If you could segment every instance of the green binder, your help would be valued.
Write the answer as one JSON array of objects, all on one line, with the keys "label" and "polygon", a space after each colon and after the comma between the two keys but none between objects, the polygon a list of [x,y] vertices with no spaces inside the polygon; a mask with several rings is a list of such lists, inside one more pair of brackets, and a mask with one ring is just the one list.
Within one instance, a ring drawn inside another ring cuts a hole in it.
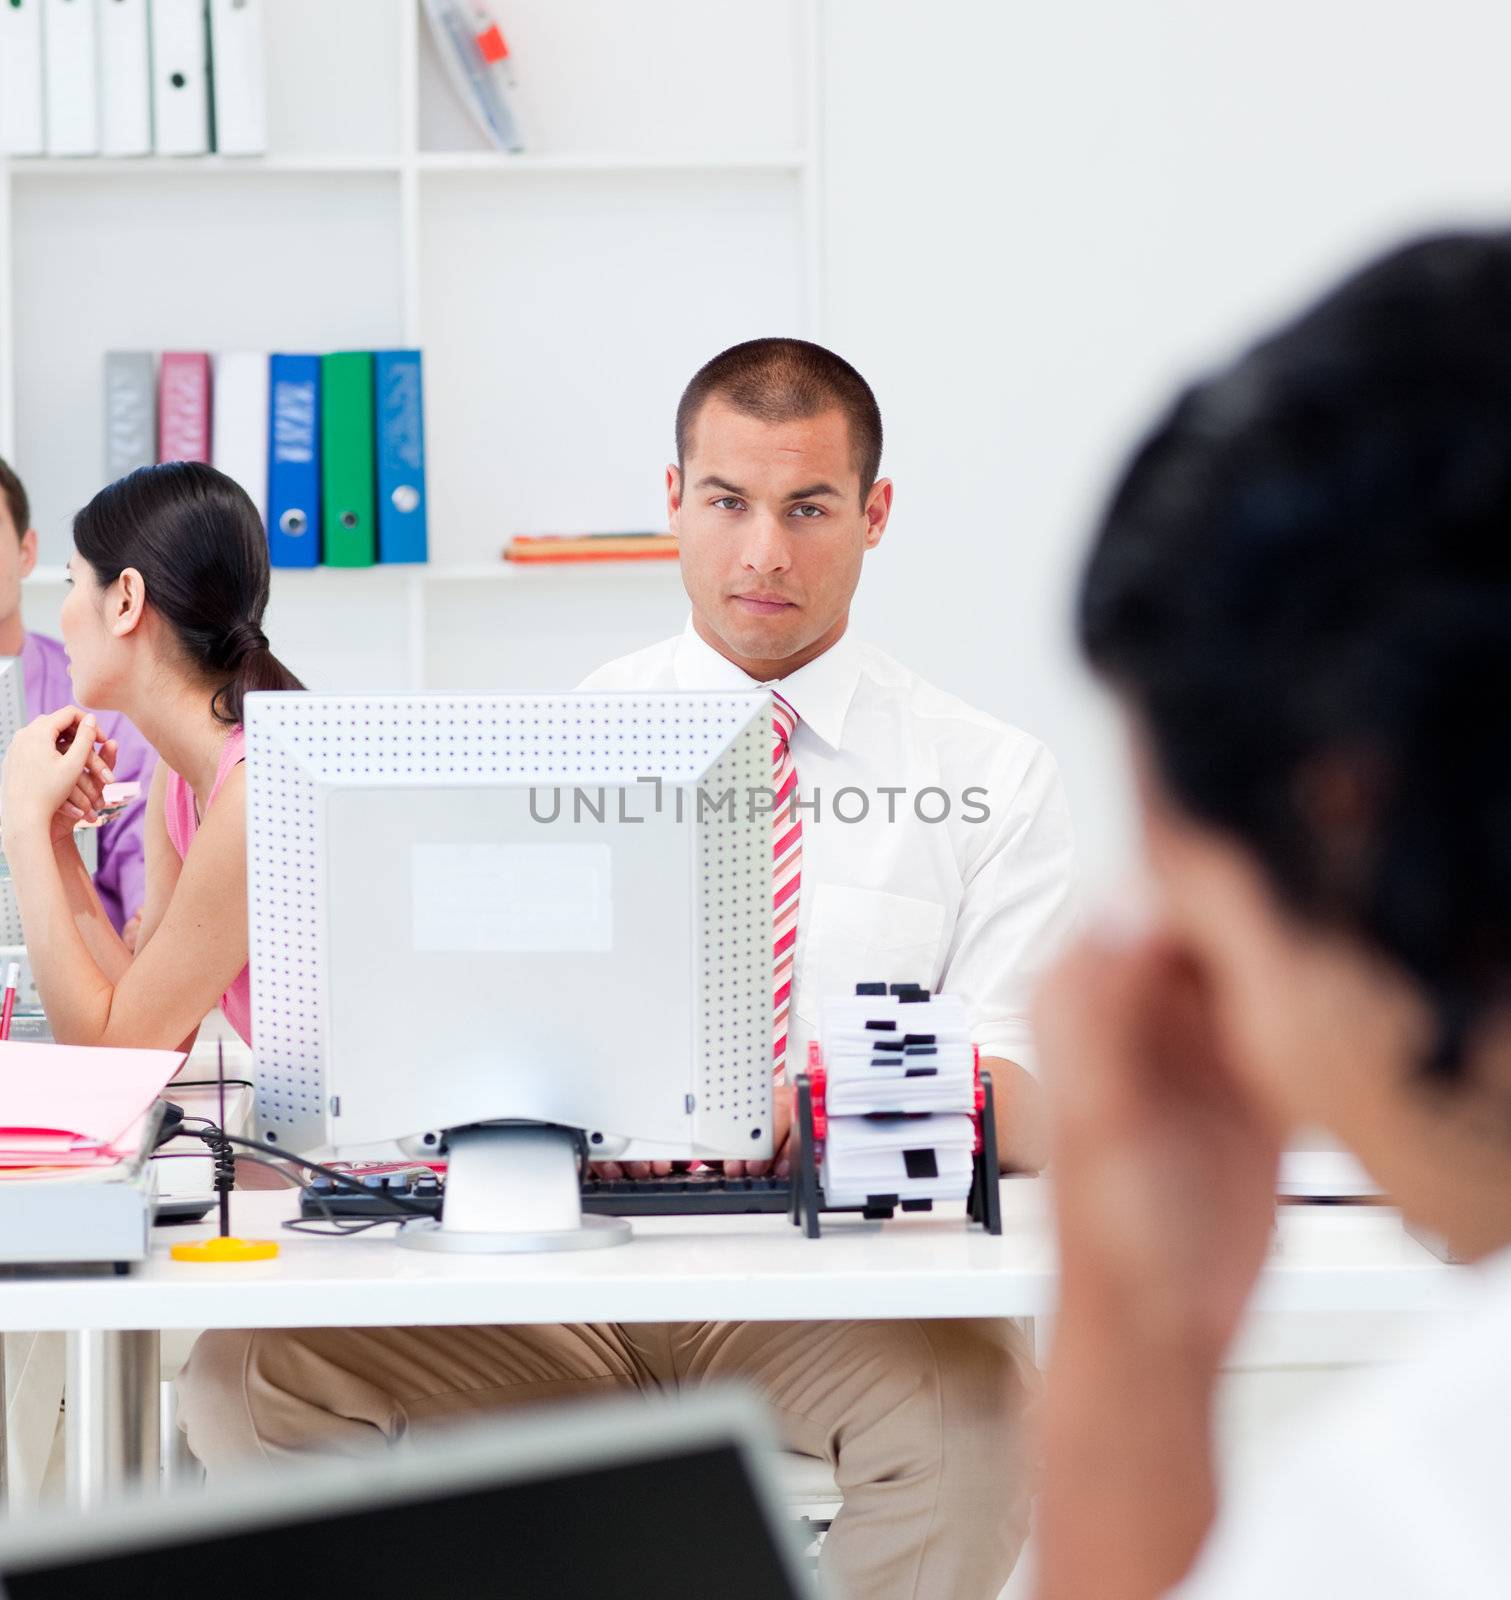
[{"label": "green binder", "polygon": [[376,559],[376,520],[374,422],[374,365],[372,352],[342,352],[321,356],[321,449],[322,457],[323,563],[332,566],[352,567],[373,565]]}]

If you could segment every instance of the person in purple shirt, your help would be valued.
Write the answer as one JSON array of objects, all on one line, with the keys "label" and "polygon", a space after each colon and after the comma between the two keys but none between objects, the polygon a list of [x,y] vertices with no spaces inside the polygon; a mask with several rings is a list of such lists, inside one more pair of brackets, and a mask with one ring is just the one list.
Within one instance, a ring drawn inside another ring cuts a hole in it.
[{"label": "person in purple shirt", "polygon": [[[31,526],[29,500],[20,479],[5,460],[0,457],[0,656],[20,656],[29,718],[73,704],[74,697],[66,653],[60,641],[24,629],[20,608],[20,583],[35,568],[38,536]],[[104,911],[129,948],[133,948],[146,896],[144,832],[145,802],[157,755],[134,725],[120,713],[96,712],[101,738],[115,741],[117,754],[114,770],[116,782],[140,782],[142,796],[99,831],[99,859],[94,881]]]}]

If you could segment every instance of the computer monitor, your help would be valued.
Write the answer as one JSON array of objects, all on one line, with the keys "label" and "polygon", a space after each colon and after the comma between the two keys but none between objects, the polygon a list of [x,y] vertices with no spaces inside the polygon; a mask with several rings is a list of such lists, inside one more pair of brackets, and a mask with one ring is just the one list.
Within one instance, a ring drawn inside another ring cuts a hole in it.
[{"label": "computer monitor", "polygon": [[772,1152],[770,695],[751,691],[504,696],[250,696],[246,713],[251,995],[258,1126],[262,1139],[293,1151],[332,1150],[344,1155],[446,1155],[449,1165],[443,1222],[406,1224],[401,1242],[428,1248],[487,1250],[571,1248],[622,1241],[626,1222],[581,1215],[577,1159],[763,1158]]},{"label": "computer monitor", "polygon": [[709,1585],[724,1600],[794,1600],[814,1593],[803,1573],[795,1528],[783,1512],[772,1479],[773,1440],[756,1406],[741,1396],[706,1394],[669,1403],[623,1400],[556,1407],[453,1430],[362,1458],[265,1471],[185,1500],[154,1496],[74,1514],[12,1520],[0,1529],[0,1594],[7,1600],[158,1600],[162,1595],[206,1593],[220,1600],[262,1600],[271,1592],[457,1600],[493,1594],[571,1600],[654,1600]]}]

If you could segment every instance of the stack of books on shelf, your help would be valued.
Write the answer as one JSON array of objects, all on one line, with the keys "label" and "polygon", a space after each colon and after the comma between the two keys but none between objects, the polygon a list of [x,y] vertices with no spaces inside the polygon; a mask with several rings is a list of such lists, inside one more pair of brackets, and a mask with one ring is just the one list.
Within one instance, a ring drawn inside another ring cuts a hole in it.
[{"label": "stack of books on shelf", "polygon": [[421,353],[413,349],[308,354],[251,352],[113,351],[105,360],[106,481],[112,481],[145,464],[180,460],[209,462],[235,479],[254,501],[268,530],[271,564],[284,567],[343,566],[425,562],[428,550]]},{"label": "stack of books on shelf", "polygon": [[503,560],[522,565],[633,561],[676,560],[678,552],[677,540],[669,533],[636,532],[557,535],[515,536],[503,550]]},{"label": "stack of books on shelf", "polygon": [[0,5],[0,154],[61,156],[254,155],[266,150],[266,107],[262,0],[33,0],[4,0]]}]

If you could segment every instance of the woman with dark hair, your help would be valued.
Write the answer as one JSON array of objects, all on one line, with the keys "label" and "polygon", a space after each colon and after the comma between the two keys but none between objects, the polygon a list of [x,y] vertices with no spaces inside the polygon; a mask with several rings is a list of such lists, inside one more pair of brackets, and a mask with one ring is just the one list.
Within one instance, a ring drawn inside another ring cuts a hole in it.
[{"label": "woman with dark hair", "polygon": [[[1470,235],[1421,241],[1372,266],[1219,375],[1187,392],[1136,454],[1108,510],[1083,583],[1079,626],[1088,657],[1123,705],[1132,736],[1153,902],[1145,925],[1102,929],[1068,958],[1040,997],[1040,1050],[1058,1102],[1054,1171],[1062,1263],[1061,1301],[1043,1418],[1045,1481],[1038,1520],[1041,1600],[1141,1600],[1177,1589],[1183,1600],[1506,1595],[1511,1587],[1511,762],[1511,237]],[[1217,1511],[1211,1432],[1218,1371],[1270,1245],[1278,1149],[1297,1125],[1325,1126],[1354,1151],[1405,1215],[1441,1235],[1465,1260],[1465,1305],[1416,1364],[1371,1375],[1313,1422],[1269,1475]]]},{"label": "woman with dark hair", "polygon": [[248,692],[303,687],[271,653],[260,626],[270,590],[266,536],[254,504],[234,481],[205,464],[171,463],[140,469],[101,491],[77,516],[61,628],[76,694],[88,704],[125,712],[160,755],[147,806],[147,892],[134,958],[106,918],[71,838],[78,819],[94,820],[115,752],[89,715],[72,706],[36,719],[17,736],[5,761],[0,806],[5,854],[13,877],[33,972],[55,1038],[64,1043],[175,1048],[192,1041],[201,1020],[218,1004],[237,1033],[250,1042],[242,706]]}]

